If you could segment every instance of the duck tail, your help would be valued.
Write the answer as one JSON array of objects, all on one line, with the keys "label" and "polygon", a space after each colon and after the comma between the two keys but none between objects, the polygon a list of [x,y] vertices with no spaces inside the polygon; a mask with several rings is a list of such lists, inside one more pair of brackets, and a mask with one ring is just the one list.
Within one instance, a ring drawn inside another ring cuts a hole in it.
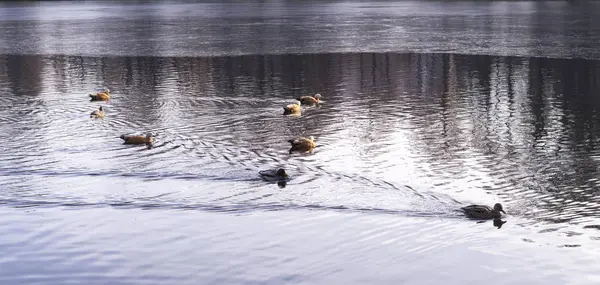
[{"label": "duck tail", "polygon": [[126,140],[126,139],[125,135],[121,135],[120,138],[124,140]]}]

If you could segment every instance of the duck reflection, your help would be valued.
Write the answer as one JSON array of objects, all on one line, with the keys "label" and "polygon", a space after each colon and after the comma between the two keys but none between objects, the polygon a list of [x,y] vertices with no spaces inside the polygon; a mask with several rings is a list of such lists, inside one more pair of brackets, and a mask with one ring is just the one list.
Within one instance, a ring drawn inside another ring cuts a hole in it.
[{"label": "duck reflection", "polygon": [[493,220],[493,225],[499,229],[503,226],[502,225],[506,223],[508,221],[504,221],[499,218],[497,218]]},{"label": "duck reflection", "polygon": [[[504,221],[499,218],[495,218],[494,220],[493,218],[493,226],[497,228],[498,229],[499,229],[508,221]],[[476,223],[485,223],[488,221],[486,220],[481,220]]]}]

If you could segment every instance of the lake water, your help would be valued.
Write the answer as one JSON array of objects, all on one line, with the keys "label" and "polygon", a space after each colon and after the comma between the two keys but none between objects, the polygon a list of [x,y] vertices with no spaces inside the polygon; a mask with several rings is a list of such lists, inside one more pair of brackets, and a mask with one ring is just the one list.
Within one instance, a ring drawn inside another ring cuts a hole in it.
[{"label": "lake water", "polygon": [[[161,3],[123,4],[115,2],[1,4],[0,11],[0,211],[0,284],[436,284],[599,284],[600,231],[600,69],[599,12],[597,3],[537,2],[408,2],[277,1],[254,3]],[[503,224],[468,220],[455,210],[470,203],[491,205],[500,201],[508,212]],[[320,93],[325,103],[318,107],[305,107],[300,117],[283,116],[283,106],[293,103],[297,96]],[[288,138],[314,136],[318,145],[313,154],[288,154]],[[263,182],[257,171],[285,167],[292,178],[285,186]],[[122,145],[121,134],[155,133],[154,147]],[[88,93],[103,86],[112,89],[110,102],[89,102]],[[107,113],[105,119],[89,119],[89,113],[102,105]]]}]

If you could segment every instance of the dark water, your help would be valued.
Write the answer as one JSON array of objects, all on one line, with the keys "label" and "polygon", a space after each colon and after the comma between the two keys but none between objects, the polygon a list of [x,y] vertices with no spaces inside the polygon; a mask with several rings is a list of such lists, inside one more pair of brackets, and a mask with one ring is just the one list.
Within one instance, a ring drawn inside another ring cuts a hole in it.
[{"label": "dark water", "polygon": [[[0,94],[0,276],[0,284],[390,284],[426,284],[442,281],[448,284],[597,284],[600,231],[599,158],[600,62],[596,61],[595,3],[359,2],[289,2],[254,4],[151,4],[85,3],[5,4],[0,10]],[[492,222],[476,223],[461,216],[455,209],[470,203],[490,204],[501,201],[508,213],[500,230]],[[301,95],[322,93],[324,104],[304,109],[301,117],[282,116],[282,108]],[[288,154],[287,140],[296,136],[315,136],[318,146],[312,155]],[[284,166],[293,178],[283,188],[260,180],[257,171]],[[120,134],[154,132],[153,148],[122,145]],[[112,90],[110,102],[90,102],[87,93],[104,85]],[[88,114],[102,105],[107,117],[93,121]],[[523,55],[519,57],[482,55]]]}]

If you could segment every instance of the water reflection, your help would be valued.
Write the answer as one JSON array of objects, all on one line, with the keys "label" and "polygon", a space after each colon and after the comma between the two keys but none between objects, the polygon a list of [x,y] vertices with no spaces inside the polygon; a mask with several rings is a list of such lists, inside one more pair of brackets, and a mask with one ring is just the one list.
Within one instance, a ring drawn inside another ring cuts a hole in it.
[{"label": "water reflection", "polygon": [[[210,200],[243,189],[252,189],[256,184],[244,185],[257,169],[277,165],[286,165],[300,176],[286,186],[302,186],[302,192],[280,197],[260,188],[250,191],[242,202],[260,200],[266,203],[283,203],[290,200],[300,204],[409,211],[434,208],[451,210],[459,206],[452,201],[484,203],[501,199],[512,214],[546,222],[597,223],[599,204],[594,195],[598,188],[598,98],[598,62],[585,60],[387,53],[377,54],[260,55],[233,57],[187,58],[127,57],[96,58],[59,56],[0,56],[0,87],[4,93],[0,110],[0,135],[3,140],[0,169],[4,175],[52,170],[59,182],[60,172],[101,173],[128,173],[142,180],[152,179],[158,172],[160,177],[211,177],[217,181],[235,181],[234,185],[203,181],[215,189],[232,188],[221,193],[171,194],[172,198],[184,203]],[[306,108],[300,117],[282,117],[280,107],[298,96],[321,93],[326,101],[318,108]],[[89,110],[99,106],[86,100],[87,93],[99,86],[108,86],[112,92],[105,120],[88,121]],[[147,131],[156,134],[156,142],[150,152],[122,146],[117,138],[121,133],[138,133]],[[286,157],[287,140],[293,137],[315,135],[318,145],[314,155]],[[17,182],[10,180],[1,183],[6,187],[27,187],[41,195],[63,197],[66,191],[46,184],[34,186],[35,180]],[[76,194],[77,199],[108,199],[105,190],[91,186],[89,196]],[[164,190],[150,186],[137,189],[142,193],[160,195]],[[19,191],[2,192],[4,199],[18,199]],[[75,184],[89,188],[87,181],[75,179]],[[121,199],[136,200],[135,195],[125,194]]]},{"label": "water reflection", "polygon": [[[496,218],[492,220],[492,225],[498,229],[501,229],[504,224],[508,222],[506,221],[504,221],[498,218]],[[477,221],[478,224],[483,223],[488,223],[491,221],[487,220]]]},{"label": "water reflection", "polygon": [[184,1],[164,3],[145,1],[124,4],[112,1],[91,1],[72,3],[39,2],[34,5],[6,3],[0,5],[0,51],[12,54],[59,54],[101,56],[110,55],[117,56],[217,56],[251,54],[273,54],[369,52],[431,52],[583,58],[600,59],[600,48],[596,29],[599,9],[596,1],[529,1],[509,2],[487,1],[479,3],[450,1],[382,1],[365,3],[360,1],[329,1],[228,2]]},{"label": "water reflection", "polygon": [[498,227],[496,228],[499,229],[506,223],[508,222],[506,221],[504,221],[500,219],[494,219],[493,222],[494,227]]}]

